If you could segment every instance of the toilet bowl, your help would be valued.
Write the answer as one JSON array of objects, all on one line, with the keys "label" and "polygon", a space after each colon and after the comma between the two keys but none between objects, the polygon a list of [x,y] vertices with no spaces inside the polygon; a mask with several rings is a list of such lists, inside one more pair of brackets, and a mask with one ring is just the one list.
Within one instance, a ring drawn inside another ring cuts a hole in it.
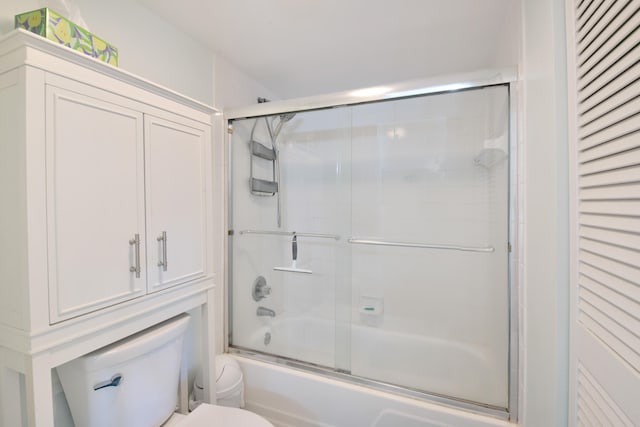
[{"label": "toilet bowl", "polygon": [[180,420],[174,427],[273,427],[273,425],[265,419],[249,411],[241,409],[207,404],[201,404],[191,413]]},{"label": "toilet bowl", "polygon": [[133,426],[140,427],[274,427],[266,419],[242,409],[202,404],[193,412],[185,416],[174,415],[177,403],[183,339],[189,320],[189,315],[183,314],[132,336],[102,348],[58,367],[58,373],[75,425],[85,427]]}]

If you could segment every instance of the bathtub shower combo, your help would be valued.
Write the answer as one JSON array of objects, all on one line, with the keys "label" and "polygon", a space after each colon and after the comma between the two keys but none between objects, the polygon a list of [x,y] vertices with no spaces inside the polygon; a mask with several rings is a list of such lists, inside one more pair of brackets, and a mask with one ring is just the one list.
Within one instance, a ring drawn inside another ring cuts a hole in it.
[{"label": "bathtub shower combo", "polygon": [[232,131],[229,141],[229,210],[228,347],[231,352],[277,365],[278,372],[286,369],[363,386],[394,396],[403,395],[504,419],[513,418],[515,394],[512,299],[510,288],[510,84],[503,83],[421,94],[409,92],[359,103],[258,114],[237,114],[228,120]]}]

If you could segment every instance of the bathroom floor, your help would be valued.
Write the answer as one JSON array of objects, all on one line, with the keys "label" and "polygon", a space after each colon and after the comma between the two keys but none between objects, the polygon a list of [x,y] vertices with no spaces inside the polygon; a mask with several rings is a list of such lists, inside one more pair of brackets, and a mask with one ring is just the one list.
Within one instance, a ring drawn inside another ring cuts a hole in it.
[{"label": "bathroom floor", "polygon": [[186,415],[180,414],[176,412],[160,427],[174,427],[180,423],[185,417],[186,419]]}]

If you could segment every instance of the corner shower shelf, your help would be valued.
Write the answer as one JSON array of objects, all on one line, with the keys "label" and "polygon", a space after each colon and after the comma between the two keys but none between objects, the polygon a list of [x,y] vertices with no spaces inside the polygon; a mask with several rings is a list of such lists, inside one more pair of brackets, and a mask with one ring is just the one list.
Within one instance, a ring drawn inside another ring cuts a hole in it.
[{"label": "corner shower shelf", "polygon": [[[252,138],[250,141],[250,150],[251,154],[250,165],[250,188],[251,194],[261,196],[275,196],[278,192],[278,187],[276,167],[277,157],[277,153],[274,147],[268,147],[261,143],[253,139],[253,130],[252,132]],[[254,176],[254,158],[258,158],[266,161],[271,162],[272,172],[272,176],[271,180],[259,179]]]},{"label": "corner shower shelf", "polygon": [[251,185],[251,193],[255,195],[268,196],[272,196],[277,193],[278,189],[278,183],[274,181],[270,181],[251,177],[250,181]]},{"label": "corner shower shelf", "polygon": [[256,156],[263,159],[272,161],[276,159],[275,149],[267,147],[261,143],[254,140],[250,141],[251,147],[251,151],[252,155]]}]

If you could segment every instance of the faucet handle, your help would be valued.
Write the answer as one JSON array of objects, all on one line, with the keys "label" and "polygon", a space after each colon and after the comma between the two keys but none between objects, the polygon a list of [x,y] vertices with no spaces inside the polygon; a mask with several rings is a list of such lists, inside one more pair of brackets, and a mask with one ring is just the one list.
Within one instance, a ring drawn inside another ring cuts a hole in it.
[{"label": "faucet handle", "polygon": [[266,279],[262,276],[258,276],[253,282],[252,291],[252,297],[256,302],[261,300],[267,296],[271,294],[271,287],[267,285]]}]

